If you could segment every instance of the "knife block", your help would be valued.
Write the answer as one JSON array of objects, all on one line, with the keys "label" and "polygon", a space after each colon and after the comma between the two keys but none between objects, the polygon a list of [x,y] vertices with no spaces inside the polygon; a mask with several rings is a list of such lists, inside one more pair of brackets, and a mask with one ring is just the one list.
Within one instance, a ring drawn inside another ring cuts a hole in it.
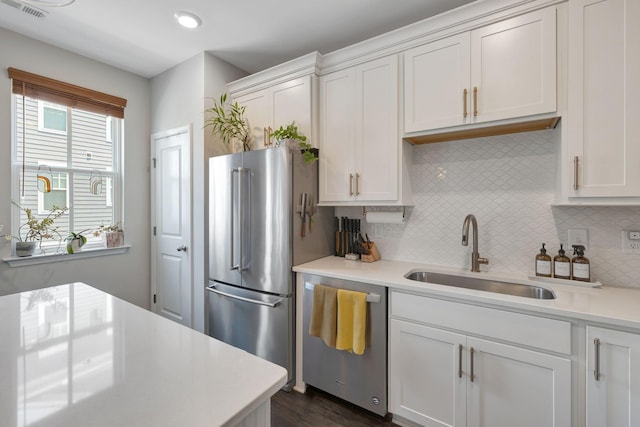
[{"label": "knife block", "polygon": [[381,259],[381,256],[375,244],[375,242],[368,242],[363,245],[368,251],[370,253],[366,254],[362,254],[361,257],[361,261],[366,262],[373,262],[377,261]]}]

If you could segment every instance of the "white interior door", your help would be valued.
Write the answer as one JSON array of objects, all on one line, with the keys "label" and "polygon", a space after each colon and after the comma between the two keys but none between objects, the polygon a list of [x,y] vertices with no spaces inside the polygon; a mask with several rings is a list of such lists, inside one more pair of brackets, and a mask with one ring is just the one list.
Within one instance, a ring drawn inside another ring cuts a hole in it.
[{"label": "white interior door", "polygon": [[191,134],[189,126],[152,135],[152,151],[154,167],[152,171],[152,203],[154,234],[152,242],[152,307],[153,311],[188,327],[192,327],[192,301],[193,297],[191,249]]}]

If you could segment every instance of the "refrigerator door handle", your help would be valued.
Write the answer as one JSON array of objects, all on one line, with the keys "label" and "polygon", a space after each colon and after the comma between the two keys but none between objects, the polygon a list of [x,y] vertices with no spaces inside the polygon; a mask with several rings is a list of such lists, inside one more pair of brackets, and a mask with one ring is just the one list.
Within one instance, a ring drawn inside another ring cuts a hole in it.
[{"label": "refrigerator door handle", "polygon": [[257,300],[240,296],[225,292],[219,290],[215,288],[215,285],[211,285],[206,288],[207,291],[211,292],[227,297],[249,303],[267,306],[273,308],[277,307],[279,305],[283,302],[283,299],[278,299],[272,302]]},{"label": "refrigerator door handle", "polygon": [[239,172],[239,169],[232,169],[230,172],[230,190],[229,194],[231,199],[229,204],[230,212],[229,218],[230,218],[230,240],[229,244],[230,248],[230,270],[238,270],[241,266],[238,264],[234,264],[234,212],[233,193],[234,185],[233,187],[234,177],[234,173]]},{"label": "refrigerator door handle", "polygon": [[244,217],[243,186],[243,176],[245,169],[242,167],[237,168],[238,174],[238,229],[239,239],[239,256],[240,254],[238,265],[237,267],[239,271],[243,271],[243,266],[242,264],[244,255],[243,250],[243,244],[244,234],[243,236],[244,225],[243,221]]}]

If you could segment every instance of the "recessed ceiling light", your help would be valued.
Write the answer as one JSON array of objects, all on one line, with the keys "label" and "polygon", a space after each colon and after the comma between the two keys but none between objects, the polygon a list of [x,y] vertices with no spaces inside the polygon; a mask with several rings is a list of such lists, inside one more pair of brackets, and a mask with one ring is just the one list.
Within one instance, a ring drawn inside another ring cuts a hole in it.
[{"label": "recessed ceiling light", "polygon": [[199,27],[202,23],[201,19],[197,16],[189,12],[181,11],[174,14],[174,15],[180,25],[184,27],[189,29],[193,29]]}]

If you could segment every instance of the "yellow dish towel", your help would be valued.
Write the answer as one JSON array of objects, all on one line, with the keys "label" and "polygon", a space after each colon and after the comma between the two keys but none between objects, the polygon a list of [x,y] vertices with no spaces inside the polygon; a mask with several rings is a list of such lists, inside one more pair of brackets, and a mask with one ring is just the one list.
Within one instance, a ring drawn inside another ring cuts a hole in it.
[{"label": "yellow dish towel", "polygon": [[309,329],[309,335],[319,337],[323,340],[326,345],[332,348],[336,348],[336,334],[337,328],[336,324],[337,314],[337,289],[321,285],[315,284],[311,319]]},{"label": "yellow dish towel", "polygon": [[366,300],[367,294],[362,292],[351,291],[340,289],[337,294],[338,304],[337,332],[336,343],[336,349],[341,350],[347,350],[359,355],[363,354],[365,349],[366,319]]}]

